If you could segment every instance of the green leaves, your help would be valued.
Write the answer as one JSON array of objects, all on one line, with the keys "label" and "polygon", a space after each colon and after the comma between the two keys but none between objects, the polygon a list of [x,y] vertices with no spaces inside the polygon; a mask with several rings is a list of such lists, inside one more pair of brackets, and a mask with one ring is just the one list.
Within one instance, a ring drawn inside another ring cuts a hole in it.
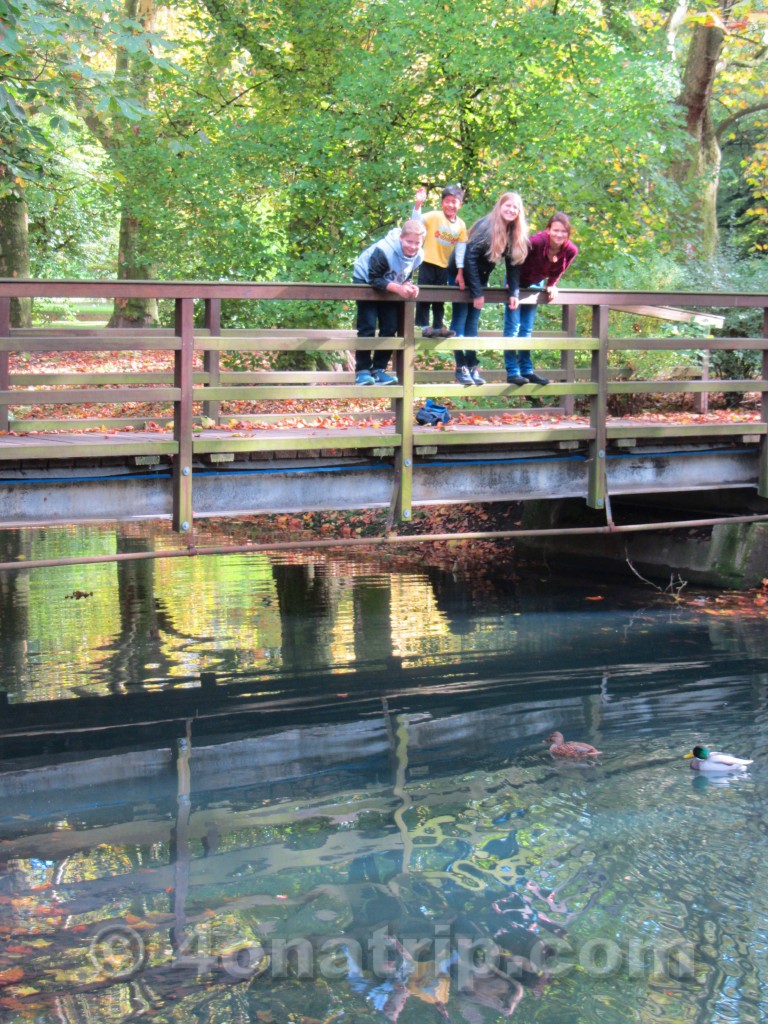
[{"label": "green leaves", "polygon": [[[677,183],[669,172],[684,160],[687,140],[681,108],[675,105],[691,23],[680,23],[672,54],[666,1],[642,0],[625,5],[579,0],[465,0],[377,3],[352,0],[284,0],[254,5],[250,0],[183,0],[160,10],[156,24],[127,15],[119,0],[82,0],[69,12],[55,0],[31,0],[22,7],[0,0],[0,11],[9,10],[8,33],[0,41],[0,144],[26,176],[58,149],[62,154],[83,123],[106,147],[111,163],[98,162],[95,185],[128,203],[142,222],[142,251],[164,276],[291,278],[321,274],[345,281],[356,252],[409,212],[414,186],[424,182],[434,198],[445,183],[460,181],[468,191],[463,217],[468,223],[486,212],[501,190],[520,190],[533,228],[539,228],[555,207],[571,213],[582,254],[569,279],[601,283],[635,259],[638,286],[649,259],[672,254],[693,213],[694,187]],[[763,88],[758,73],[742,68],[719,99],[731,113]],[[753,183],[763,180],[766,157],[746,162]],[[728,171],[741,182],[743,152],[734,152]],[[739,3],[738,18],[765,6],[764,0]],[[753,29],[729,30],[729,47]],[[762,211],[763,199],[739,208]],[[66,177],[66,159],[56,169]]]}]

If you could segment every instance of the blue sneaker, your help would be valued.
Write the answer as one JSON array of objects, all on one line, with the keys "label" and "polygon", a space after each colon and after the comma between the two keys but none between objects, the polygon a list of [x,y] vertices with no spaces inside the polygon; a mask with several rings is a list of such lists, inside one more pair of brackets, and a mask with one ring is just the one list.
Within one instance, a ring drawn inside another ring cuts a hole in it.
[{"label": "blue sneaker", "polygon": [[356,385],[366,386],[375,384],[374,378],[369,370],[361,370],[356,373],[356,379],[355,381]]},{"label": "blue sneaker", "polygon": [[487,382],[480,374],[477,367],[472,367],[469,371],[473,385],[483,385]]},{"label": "blue sneaker", "polygon": [[378,369],[373,371],[373,383],[380,385],[394,385],[398,383],[398,379],[396,375],[387,373],[384,369]]},{"label": "blue sneaker", "polygon": [[474,382],[469,369],[465,366],[457,366],[455,373],[455,378],[456,382],[465,386],[471,386]]}]

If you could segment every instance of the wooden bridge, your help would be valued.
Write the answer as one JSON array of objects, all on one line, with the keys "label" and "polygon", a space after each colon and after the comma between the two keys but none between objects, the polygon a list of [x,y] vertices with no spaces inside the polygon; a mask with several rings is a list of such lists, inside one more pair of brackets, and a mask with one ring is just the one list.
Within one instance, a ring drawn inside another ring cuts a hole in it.
[{"label": "wooden bridge", "polygon": [[[508,386],[502,371],[483,371],[489,383],[469,390],[453,382],[453,372],[419,370],[420,354],[452,351],[454,341],[416,337],[413,302],[400,303],[400,336],[392,339],[357,339],[352,330],[221,328],[221,301],[316,302],[350,302],[381,295],[358,285],[116,281],[3,281],[0,290],[0,525],[172,516],[174,529],[189,536],[199,516],[301,509],[390,506],[390,524],[409,520],[415,504],[581,496],[588,507],[605,510],[611,495],[749,488],[768,498],[768,294],[660,293],[572,290],[559,292],[562,329],[533,338],[533,347],[553,354],[550,385]],[[16,297],[111,299],[150,297],[175,303],[174,328],[122,330],[83,327],[12,329],[9,302]],[[345,353],[357,347],[393,349],[399,385],[358,387],[348,370],[308,372],[226,368],[224,353],[305,352]],[[704,372],[667,379],[636,379],[616,368],[634,351],[692,351],[703,357],[722,350],[755,350],[762,354],[759,380],[709,380]],[[761,310],[762,332],[755,338],[714,338],[695,331],[668,337],[612,337],[608,312],[628,309],[701,326],[728,308]],[[167,369],[151,373],[128,368],[113,372],[25,372],[23,358],[64,351],[72,353],[167,353]],[[447,430],[416,426],[413,412],[427,398],[551,399],[556,404],[479,410],[455,418]],[[672,394],[693,394],[694,411],[686,420],[610,415],[618,396]],[[331,399],[350,413],[241,413],[233,403],[322,403]],[[756,405],[734,410],[727,421],[707,415],[707,397],[713,392],[756,393]],[[489,333],[476,340],[478,350],[501,351],[515,342]],[[390,407],[365,415],[354,410],[362,399],[387,398]],[[454,301],[467,296],[454,288],[430,288],[430,298]],[[71,410],[90,403],[104,410],[98,417],[73,418]],[[41,418],[41,407],[70,410],[70,416]],[[503,302],[504,291],[488,291],[488,302]],[[523,293],[523,301],[541,301],[541,295]]]}]

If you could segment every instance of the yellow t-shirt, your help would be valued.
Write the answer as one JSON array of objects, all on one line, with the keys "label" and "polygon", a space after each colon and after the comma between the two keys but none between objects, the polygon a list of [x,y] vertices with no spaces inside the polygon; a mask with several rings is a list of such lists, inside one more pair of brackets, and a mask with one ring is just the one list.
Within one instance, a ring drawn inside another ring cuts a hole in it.
[{"label": "yellow t-shirt", "polygon": [[424,261],[433,264],[443,267],[447,267],[452,252],[458,242],[466,242],[468,237],[465,222],[458,217],[453,221],[448,220],[441,210],[434,210],[422,215],[422,219],[427,231],[424,243]]}]

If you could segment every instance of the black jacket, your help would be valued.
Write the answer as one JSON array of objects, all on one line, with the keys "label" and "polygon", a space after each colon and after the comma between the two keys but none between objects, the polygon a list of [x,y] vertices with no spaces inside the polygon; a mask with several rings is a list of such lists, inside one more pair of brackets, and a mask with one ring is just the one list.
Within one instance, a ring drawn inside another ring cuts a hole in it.
[{"label": "black jacket", "polygon": [[[464,275],[466,284],[472,299],[482,296],[492,271],[496,265],[490,258],[487,251],[487,238],[481,233],[474,238],[470,238],[467,244],[464,263]],[[504,253],[507,286],[510,297],[519,295],[520,264],[512,264],[510,256]],[[456,273],[455,252],[451,256],[449,264],[449,273],[454,277]]]}]

